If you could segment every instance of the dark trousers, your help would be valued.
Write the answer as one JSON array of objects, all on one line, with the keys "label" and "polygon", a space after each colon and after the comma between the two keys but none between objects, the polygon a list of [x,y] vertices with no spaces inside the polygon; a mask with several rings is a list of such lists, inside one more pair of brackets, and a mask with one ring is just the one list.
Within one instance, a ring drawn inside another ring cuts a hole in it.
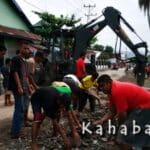
[{"label": "dark trousers", "polygon": [[96,111],[95,110],[95,100],[93,96],[85,92],[85,90],[81,90],[79,93],[79,104],[78,108],[79,112],[82,112],[84,108],[87,103],[87,98],[89,101],[91,113],[92,112]]}]

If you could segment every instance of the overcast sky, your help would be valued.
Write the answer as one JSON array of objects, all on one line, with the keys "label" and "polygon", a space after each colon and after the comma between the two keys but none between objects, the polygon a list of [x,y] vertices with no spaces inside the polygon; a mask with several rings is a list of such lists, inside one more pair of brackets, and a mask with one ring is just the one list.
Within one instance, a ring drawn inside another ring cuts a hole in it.
[{"label": "overcast sky", "polygon": [[[38,12],[47,11],[57,16],[61,14],[71,16],[71,14],[75,14],[76,18],[80,18],[82,19],[82,23],[86,23],[88,18],[84,15],[88,13],[88,8],[82,7],[85,5],[95,5],[95,8],[92,8],[91,13],[93,14],[97,14],[97,16],[101,15],[104,8],[108,6],[112,6],[117,9],[122,13],[122,15],[135,30],[140,37],[149,44],[147,45],[150,46],[150,30],[148,26],[148,22],[146,16],[145,17],[143,11],[141,11],[138,5],[138,0],[31,0],[16,0],[32,24],[36,23],[39,19],[37,15],[36,15],[31,11],[40,11]],[[115,46],[116,38],[116,36],[112,30],[107,27],[97,35],[98,39],[98,44]],[[140,42],[140,40],[139,40],[125,28],[126,31],[130,38],[133,42],[134,43]],[[127,46],[123,46],[123,50],[124,49],[128,50]],[[90,17],[90,20],[96,17],[95,15],[94,17]],[[102,20],[100,17],[99,21]]]}]

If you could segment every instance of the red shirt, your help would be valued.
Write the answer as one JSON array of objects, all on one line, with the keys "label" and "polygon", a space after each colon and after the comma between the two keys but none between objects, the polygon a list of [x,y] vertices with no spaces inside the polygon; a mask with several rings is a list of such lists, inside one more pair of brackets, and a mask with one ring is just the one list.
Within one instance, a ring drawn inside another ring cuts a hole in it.
[{"label": "red shirt", "polygon": [[78,60],[77,58],[76,65],[76,76],[79,78],[81,78],[85,76],[85,69],[84,71],[85,66],[84,59],[83,58],[79,58]]},{"label": "red shirt", "polygon": [[111,105],[115,106],[117,113],[123,112],[126,111],[131,111],[135,109],[142,108],[140,109],[146,108],[150,108],[150,92],[145,89],[142,87],[136,85],[132,83],[126,83],[117,81],[113,81],[112,86],[111,96],[109,97],[110,103]]}]

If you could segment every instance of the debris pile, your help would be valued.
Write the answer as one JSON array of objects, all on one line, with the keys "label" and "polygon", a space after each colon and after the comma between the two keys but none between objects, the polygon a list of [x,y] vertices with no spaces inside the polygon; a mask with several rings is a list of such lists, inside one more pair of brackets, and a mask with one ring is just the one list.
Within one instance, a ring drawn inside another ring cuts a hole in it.
[{"label": "debris pile", "polygon": [[[92,132],[92,134],[89,134],[87,131],[84,135],[82,132],[83,131],[79,131],[81,136],[82,142],[81,146],[72,148],[72,150],[88,150],[86,149],[92,150],[96,150],[94,149],[101,150],[117,150],[117,144],[114,143],[114,136],[111,136],[107,134],[108,133],[104,131],[107,130],[107,123],[103,128],[103,135],[100,135],[95,133],[97,129],[95,129],[97,128],[92,126],[92,122],[103,116],[108,110],[107,106],[105,102],[106,97],[107,96],[103,95],[101,97],[101,108],[97,103],[96,110],[94,113],[91,113],[88,106],[86,107],[84,111],[80,116],[80,122],[82,123],[84,122],[85,124],[89,122],[91,123],[89,128]],[[63,144],[61,137],[53,137],[52,134],[52,127],[51,122],[49,118],[46,118],[41,126],[41,128],[38,139],[38,142],[41,146],[41,150],[62,150],[64,149]],[[13,150],[21,150],[19,149],[26,150],[31,150],[31,145],[30,147],[31,141],[31,128],[29,127],[27,128],[25,128],[25,133],[26,135],[24,139],[19,139],[15,140],[9,139],[3,143],[2,142],[1,149],[4,150],[2,149]],[[69,128],[67,128],[67,121],[64,119],[62,119],[61,122],[66,128],[68,134],[70,133],[69,130]]]}]

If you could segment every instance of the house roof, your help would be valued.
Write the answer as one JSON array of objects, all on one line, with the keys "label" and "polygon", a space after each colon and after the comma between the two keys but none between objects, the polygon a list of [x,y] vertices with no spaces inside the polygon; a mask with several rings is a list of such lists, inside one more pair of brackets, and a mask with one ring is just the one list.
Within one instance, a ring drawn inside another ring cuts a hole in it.
[{"label": "house roof", "polygon": [[5,36],[17,38],[27,40],[33,41],[37,40],[35,41],[40,41],[41,39],[41,37],[37,35],[30,32],[24,31],[25,30],[20,30],[4,26],[0,25],[0,35]]},{"label": "house roof", "polygon": [[[1,25],[0,26],[0,35],[10,37],[21,39],[25,40],[34,41],[40,41],[41,39],[41,37],[37,35],[30,32],[24,30],[18,29],[13,28]],[[33,31],[33,27],[29,20],[28,19],[25,15],[20,7],[15,0],[7,0],[8,4],[13,8],[20,17],[21,18],[22,18],[24,22],[28,27],[31,31]]]},{"label": "house roof", "polygon": [[6,1],[11,5],[9,6],[12,6],[20,17],[24,20],[24,23],[28,26],[30,30],[33,30],[33,26],[32,25],[26,16],[23,12],[22,10],[15,0],[10,0]]}]

